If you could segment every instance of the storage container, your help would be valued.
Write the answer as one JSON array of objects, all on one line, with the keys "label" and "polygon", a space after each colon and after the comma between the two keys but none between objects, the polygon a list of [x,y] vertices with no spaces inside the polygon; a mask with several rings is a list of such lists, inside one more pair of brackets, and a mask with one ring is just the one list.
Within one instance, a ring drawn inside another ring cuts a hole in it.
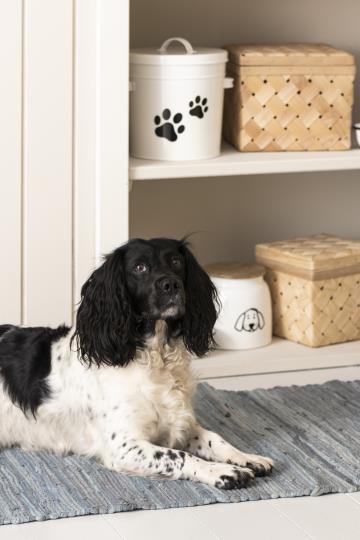
[{"label": "storage container", "polygon": [[[130,52],[130,79],[131,83],[130,102],[130,152],[135,157],[158,160],[192,160],[213,158],[220,154],[224,88],[232,85],[232,79],[225,79],[225,64],[227,60],[227,52],[222,49],[200,48],[194,49],[188,41],[182,38],[170,38],[158,49],[135,49]],[[179,42],[181,47],[173,48],[173,42]]]},{"label": "storage container", "polygon": [[225,48],[229,51],[228,75],[235,78],[234,88],[225,95],[224,137],[239,150],[244,151],[344,150],[350,148],[351,140],[351,122],[355,68],[353,55],[323,44],[289,44],[285,45],[230,45]]},{"label": "storage container", "polygon": [[360,123],[355,123],[353,126],[355,133],[356,141],[359,147],[360,145]]},{"label": "storage container", "polygon": [[275,335],[314,347],[360,339],[360,242],[338,238],[330,235],[322,234],[266,244],[256,245],[256,260],[267,267],[266,280],[270,287],[272,297],[274,330]]},{"label": "storage container", "polygon": [[236,262],[228,262],[226,263],[216,263],[209,265],[205,268],[209,274],[218,291],[221,307],[220,313],[215,326],[215,340],[220,349],[249,349],[268,345],[272,339],[272,324],[270,291],[263,277],[265,273],[265,268],[258,265],[246,265]]}]

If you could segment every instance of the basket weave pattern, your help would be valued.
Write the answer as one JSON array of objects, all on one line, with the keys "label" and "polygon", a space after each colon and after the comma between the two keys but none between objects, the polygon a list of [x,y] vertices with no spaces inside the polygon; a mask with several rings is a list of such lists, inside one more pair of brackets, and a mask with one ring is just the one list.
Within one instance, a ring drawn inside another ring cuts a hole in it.
[{"label": "basket weave pattern", "polygon": [[[351,114],[353,99],[353,77],[348,75],[271,75],[265,76],[249,75],[240,80],[235,76],[235,87],[226,93],[224,116],[224,137],[241,151],[280,151],[325,150],[344,150],[350,148]],[[239,116],[234,122],[234,114]]]},{"label": "basket weave pattern", "polygon": [[353,86],[355,75],[354,59],[352,55],[324,44],[286,44],[277,46],[261,45],[230,45],[226,47],[229,53],[228,75],[234,78],[234,88],[225,93],[224,120],[224,137],[240,151],[291,151],[314,150],[344,150],[350,148],[351,130],[351,117],[353,101]]},{"label": "basket weave pattern", "polygon": [[270,287],[273,305],[274,334],[307,345],[314,347],[360,339],[360,273],[337,278],[315,281],[308,280],[285,273],[268,269],[265,278]]}]

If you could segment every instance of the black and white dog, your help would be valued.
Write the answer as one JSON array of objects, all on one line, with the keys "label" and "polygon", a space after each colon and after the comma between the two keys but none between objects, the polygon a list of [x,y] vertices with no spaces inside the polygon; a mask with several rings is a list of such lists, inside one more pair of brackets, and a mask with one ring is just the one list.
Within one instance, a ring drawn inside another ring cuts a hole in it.
[{"label": "black and white dog", "polygon": [[60,453],[72,452],[80,455],[96,457],[105,467],[127,474],[198,481],[224,489],[242,488],[256,475],[264,475],[272,469],[272,461],[268,458],[243,453],[226,442],[217,434],[204,429],[196,422],[191,402],[196,383],[190,369],[190,352],[201,357],[213,346],[213,329],[216,319],[216,290],[184,242],[162,238],[145,241],[140,239],[133,240],[108,255],[102,265],[94,271],[83,287],[75,328],[24,328],[8,325],[0,326],[0,446],[18,445],[27,450],[49,450]]}]

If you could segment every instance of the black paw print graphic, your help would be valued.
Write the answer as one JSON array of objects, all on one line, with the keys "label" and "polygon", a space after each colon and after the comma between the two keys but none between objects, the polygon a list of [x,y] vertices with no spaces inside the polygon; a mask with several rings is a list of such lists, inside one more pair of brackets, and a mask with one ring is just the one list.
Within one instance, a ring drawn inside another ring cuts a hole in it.
[{"label": "black paw print graphic", "polygon": [[156,124],[155,133],[158,137],[163,137],[172,142],[176,141],[178,139],[178,135],[184,132],[186,126],[182,125],[178,125],[182,120],[182,113],[176,113],[171,120],[171,111],[168,109],[164,109],[162,113],[162,117],[156,115],[154,119],[154,123]]},{"label": "black paw print graphic", "polygon": [[189,103],[190,111],[189,110],[190,115],[195,116],[199,118],[203,118],[205,114],[208,110],[207,102],[207,98],[203,98],[202,101],[200,96],[197,96],[194,101],[190,101]]}]

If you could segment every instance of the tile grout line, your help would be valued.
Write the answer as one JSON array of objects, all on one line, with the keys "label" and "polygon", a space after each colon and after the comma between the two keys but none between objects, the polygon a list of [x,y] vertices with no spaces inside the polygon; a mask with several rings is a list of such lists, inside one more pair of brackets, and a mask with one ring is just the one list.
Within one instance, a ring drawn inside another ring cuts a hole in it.
[{"label": "tile grout line", "polygon": [[303,528],[298,522],[294,520],[283,511],[277,507],[279,506],[273,501],[275,500],[267,500],[267,503],[280,514],[280,516],[284,517],[285,518],[304,534],[309,538],[312,540],[320,540],[316,537],[315,537],[310,533]]},{"label": "tile grout line", "polygon": [[120,514],[123,512],[115,512],[111,514],[100,514],[100,515],[107,525],[109,525],[112,530],[118,535],[121,540],[126,540],[126,538],[120,535],[120,533],[117,529],[108,518],[109,515]]},{"label": "tile grout line", "polygon": [[[195,507],[179,507],[184,508],[191,509],[192,517],[204,528],[204,532],[207,536],[206,537],[208,540],[210,532],[212,540],[226,540],[222,537],[220,537],[198,516],[196,511],[198,507],[194,506]],[[104,514],[102,516],[107,523],[120,535],[119,531],[112,525],[111,520],[106,519],[113,514]],[[160,512],[168,510],[176,510],[175,506],[174,508],[162,509],[156,510]],[[121,540],[125,540],[127,539],[121,536]],[[123,512],[119,512],[116,514],[120,514]]]},{"label": "tile grout line", "polygon": [[360,506],[360,500],[356,499],[357,498],[353,497],[353,493],[360,493],[358,492],[353,492],[351,493],[345,493],[344,495],[354,503],[358,506]]}]

